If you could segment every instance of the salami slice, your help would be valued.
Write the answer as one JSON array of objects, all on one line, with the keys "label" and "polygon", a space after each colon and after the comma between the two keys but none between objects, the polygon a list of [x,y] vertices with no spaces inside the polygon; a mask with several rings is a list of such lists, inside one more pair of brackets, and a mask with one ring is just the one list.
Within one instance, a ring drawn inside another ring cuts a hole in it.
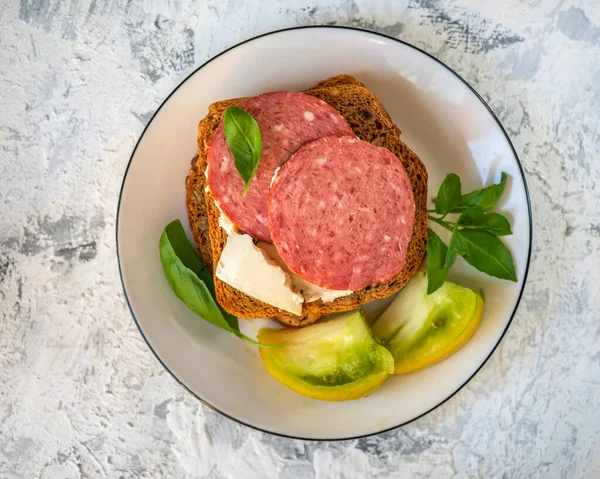
[{"label": "salami slice", "polygon": [[260,95],[244,101],[239,106],[251,114],[259,125],[262,139],[262,152],[259,165],[246,196],[242,196],[244,183],[235,167],[234,161],[225,138],[222,123],[216,130],[210,142],[208,150],[208,183],[212,193],[222,211],[242,230],[254,237],[271,243],[268,219],[268,198],[270,185],[275,169],[285,162],[299,147],[311,141],[324,136],[333,136],[354,135],[352,129],[343,117],[332,107],[321,100],[306,94],[291,92],[273,92]]},{"label": "salami slice", "polygon": [[278,172],[271,187],[269,199],[269,220],[272,239],[280,255],[290,270],[306,280],[326,289],[357,291],[375,282],[388,280],[400,272],[405,263],[407,247],[413,233],[415,205],[411,184],[401,163],[395,155],[385,148],[379,147],[352,137],[328,137],[316,140],[299,149]]}]

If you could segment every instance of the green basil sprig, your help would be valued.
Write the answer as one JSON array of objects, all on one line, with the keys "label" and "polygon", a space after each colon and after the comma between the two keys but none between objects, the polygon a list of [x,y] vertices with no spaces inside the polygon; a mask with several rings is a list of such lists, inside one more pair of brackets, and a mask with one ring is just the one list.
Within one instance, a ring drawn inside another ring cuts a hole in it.
[{"label": "green basil sprig", "polygon": [[[429,214],[429,219],[452,232],[448,247],[432,229],[428,229],[427,251],[428,263],[428,295],[437,290],[445,282],[450,266],[451,268],[459,254],[468,263],[480,271],[495,277],[516,282],[517,278],[511,253],[505,245],[498,237],[512,234],[510,223],[506,217],[498,213],[485,213],[495,205],[504,191],[508,177],[503,171],[500,183],[462,195],[460,178],[453,173],[447,175],[439,189],[434,210],[429,210],[429,213],[437,213],[440,217]],[[456,222],[443,220],[449,214],[460,214]]]},{"label": "green basil sprig", "polygon": [[236,106],[228,106],[225,112],[223,123],[225,137],[233,157],[236,168],[245,183],[243,194],[245,198],[252,179],[258,167],[261,155],[262,147],[262,140],[260,130],[258,125],[254,118],[246,111]]},{"label": "green basil sprig", "polygon": [[159,247],[161,261],[165,275],[174,293],[194,312],[207,321],[218,327],[234,334],[239,338],[253,345],[268,348],[277,348],[282,347],[284,343],[273,345],[259,343],[241,333],[239,329],[238,318],[224,310],[215,299],[215,290],[213,278],[189,241],[180,221],[176,220],[167,225],[160,238]]}]

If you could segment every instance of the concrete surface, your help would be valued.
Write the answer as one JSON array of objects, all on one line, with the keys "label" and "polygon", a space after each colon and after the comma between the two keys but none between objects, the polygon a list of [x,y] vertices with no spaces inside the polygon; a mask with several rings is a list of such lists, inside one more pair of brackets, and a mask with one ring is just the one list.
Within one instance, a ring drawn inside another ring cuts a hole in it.
[{"label": "concrete surface", "polygon": [[[600,294],[600,62],[600,5],[599,1],[518,0],[490,1],[460,0],[360,1],[348,0],[263,2],[246,0],[111,0],[0,0],[0,477],[186,477],[241,478],[487,477],[600,478]],[[325,23],[355,25],[397,36],[437,56],[473,84],[500,117],[520,155],[530,187],[535,218],[533,263],[521,307],[501,346],[469,386],[436,411],[406,427],[378,437],[330,444],[286,440],[246,429],[201,406],[166,373],[150,353],[130,318],[119,283],[114,241],[115,214],[120,183],[133,146],[149,118],[168,93],[199,64],[229,46],[260,33],[288,26]]]}]

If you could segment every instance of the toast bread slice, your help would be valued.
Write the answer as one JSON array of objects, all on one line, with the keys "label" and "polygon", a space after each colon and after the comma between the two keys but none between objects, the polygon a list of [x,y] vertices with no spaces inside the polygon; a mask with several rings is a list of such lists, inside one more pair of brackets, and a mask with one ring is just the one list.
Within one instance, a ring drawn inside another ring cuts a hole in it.
[{"label": "toast bread slice", "polygon": [[[328,314],[350,310],[373,300],[387,297],[401,289],[416,272],[423,261],[427,236],[427,171],[418,156],[399,139],[400,131],[378,99],[361,83],[349,75],[339,75],[318,83],[304,92],[326,101],[344,116],[360,139],[388,148],[400,159],[410,180],[415,200],[415,220],[413,234],[408,246],[405,266],[396,276],[385,282],[374,283],[359,291],[331,302],[316,301],[303,303],[302,316],[296,316],[253,298],[214,277],[217,300],[229,312],[241,318],[273,317],[284,325],[297,327],[309,325]],[[222,120],[226,107],[240,103],[244,98],[216,102],[209,106],[208,115],[199,123],[198,138],[198,154],[192,161],[190,173],[186,181],[186,201],[190,228],[207,268],[214,274],[218,260],[227,240],[227,235],[218,224],[220,212],[210,191],[205,191],[206,183],[207,148],[212,135]]]}]

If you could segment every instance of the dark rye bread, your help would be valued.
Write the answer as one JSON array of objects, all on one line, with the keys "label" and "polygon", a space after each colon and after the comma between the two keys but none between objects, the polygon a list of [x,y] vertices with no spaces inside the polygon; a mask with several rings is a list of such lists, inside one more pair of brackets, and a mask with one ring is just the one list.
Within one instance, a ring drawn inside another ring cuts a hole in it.
[{"label": "dark rye bread", "polygon": [[[414,232],[408,246],[405,266],[396,276],[385,282],[375,283],[350,295],[326,303],[321,301],[304,303],[301,316],[296,316],[252,298],[214,277],[217,300],[229,312],[241,318],[271,317],[288,326],[306,326],[328,314],[354,309],[362,304],[381,298],[387,297],[401,289],[416,272],[423,261],[427,236],[427,172],[421,160],[399,138],[400,131],[376,97],[361,83],[349,75],[340,75],[320,82],[305,92],[330,104],[344,116],[360,139],[388,148],[400,159],[410,180],[416,204]],[[211,192],[205,192],[205,172],[207,161],[207,148],[212,135],[222,120],[226,107],[240,103],[244,98],[216,102],[209,106],[208,115],[200,122],[198,136],[198,155],[192,162],[191,170],[186,182],[186,203],[191,230],[206,265],[214,273],[218,259],[226,243],[227,235],[220,227],[218,220],[220,213]]]}]

